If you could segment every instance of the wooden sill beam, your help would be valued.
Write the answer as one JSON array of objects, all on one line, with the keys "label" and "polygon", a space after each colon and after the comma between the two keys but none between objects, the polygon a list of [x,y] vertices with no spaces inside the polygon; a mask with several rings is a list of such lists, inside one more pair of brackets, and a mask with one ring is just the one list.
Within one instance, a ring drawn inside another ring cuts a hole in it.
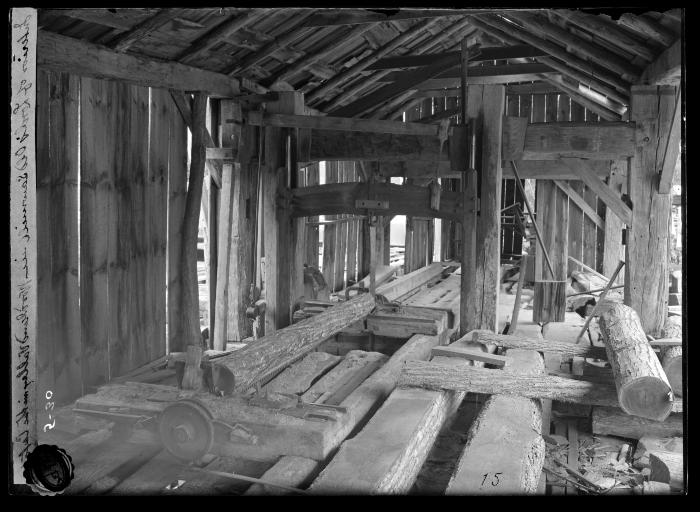
[{"label": "wooden sill beam", "polygon": [[632,210],[622,200],[613,189],[609,187],[599,178],[592,173],[587,167],[580,165],[580,161],[575,159],[563,158],[561,162],[580,176],[581,180],[596,193],[605,204],[628,226],[632,226]]},{"label": "wooden sill beam", "polygon": [[654,61],[645,69],[638,84],[649,85],[674,85],[679,86],[681,76],[682,58],[681,41],[679,38],[673,45],[668,48]]},{"label": "wooden sill beam", "polygon": [[189,92],[200,91],[208,94],[213,97],[232,98],[240,93],[240,82],[236,79],[220,74],[172,62],[162,62],[138,56],[119,53],[110,48],[41,30],[39,30],[37,45],[37,65],[45,69],[102,79],[112,79],[143,86],[172,89]]},{"label": "wooden sill beam", "polygon": [[[432,65],[438,59],[448,56],[452,58],[453,65],[459,65],[460,57],[460,52],[443,53],[422,55],[408,55],[384,58],[378,61],[367,68],[369,70],[397,69]],[[470,62],[481,62],[486,61],[546,56],[547,54],[540,49],[527,45],[516,45],[518,46],[495,47],[482,48],[474,56],[470,56]],[[478,70],[477,66],[474,70]]]}]

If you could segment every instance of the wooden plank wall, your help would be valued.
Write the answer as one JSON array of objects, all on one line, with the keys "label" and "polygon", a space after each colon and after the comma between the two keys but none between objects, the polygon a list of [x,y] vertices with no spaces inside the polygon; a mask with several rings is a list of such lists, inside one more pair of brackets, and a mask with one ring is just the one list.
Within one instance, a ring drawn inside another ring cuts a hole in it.
[{"label": "wooden plank wall", "polygon": [[[322,265],[322,273],[330,291],[337,291],[346,287],[348,283],[355,282],[362,277],[358,264],[362,259],[362,221],[354,220],[324,225]],[[326,175],[325,183],[359,182],[360,173],[356,163],[351,161],[337,161],[335,162],[325,162]],[[327,215],[323,218],[327,221],[349,218],[354,215]],[[307,238],[307,259],[311,257],[309,237]],[[317,234],[314,240],[319,239]],[[318,246],[316,241],[316,252]]]},{"label": "wooden plank wall", "polygon": [[[432,262],[434,239],[434,220],[417,219],[406,215],[406,223],[404,272],[408,273],[421,268]],[[434,98],[427,98],[419,104],[405,112],[405,122],[413,122],[422,118],[431,116]],[[422,186],[428,186],[430,179],[408,179],[407,184]]]},{"label": "wooden plank wall", "polygon": [[[508,94],[506,101],[506,115],[526,117],[532,122],[599,122],[599,116],[587,110],[564,94],[554,93],[545,94]],[[583,211],[570,200],[569,207],[568,255],[601,272],[603,271],[603,257],[604,229],[600,229],[591,219],[584,215]],[[570,180],[569,185],[604,219],[605,205],[581,180]],[[507,257],[508,241],[514,240],[508,236],[504,226],[502,257]],[[508,192],[505,188],[503,208],[513,203],[507,201]],[[568,262],[568,273],[577,269],[577,265]],[[517,253],[517,242],[512,245],[513,253]],[[521,237],[516,237],[521,244]]]},{"label": "wooden plank wall", "polygon": [[37,70],[37,149],[37,225],[38,331],[37,362],[38,392],[53,391],[54,400],[60,404],[69,402],[71,398],[82,393],[82,380],[79,299],[78,261],[78,135],[79,79],[73,75]]},{"label": "wooden plank wall", "polygon": [[[38,194],[39,330],[38,354],[41,389],[52,389],[57,402],[66,403],[111,379],[166,354],[166,315],[179,316],[177,300],[178,277],[166,275],[167,267],[177,268],[179,238],[177,216],[182,216],[187,158],[186,129],[168,91],[40,71],[38,83]],[[169,297],[165,289],[168,281],[171,285]]]}]

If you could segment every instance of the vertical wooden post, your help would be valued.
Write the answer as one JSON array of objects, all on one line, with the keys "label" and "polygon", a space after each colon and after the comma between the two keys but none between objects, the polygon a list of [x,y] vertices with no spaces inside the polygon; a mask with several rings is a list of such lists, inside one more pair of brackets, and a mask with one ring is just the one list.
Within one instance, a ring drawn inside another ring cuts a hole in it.
[{"label": "vertical wooden post", "polygon": [[[296,174],[296,157],[294,162],[288,162],[287,136],[291,133],[289,129],[265,127],[265,163],[263,191],[264,197],[265,269],[265,289],[266,309],[265,332],[268,335],[290,324],[292,306],[300,282],[303,295],[303,263],[298,261],[301,254],[296,248],[301,219],[293,220],[286,206],[278,206],[278,195],[281,203],[285,203],[291,181],[296,182],[296,178],[289,175],[288,165],[293,167],[292,171]],[[267,111],[271,113],[288,114],[304,114],[303,93],[278,91],[279,100],[267,104]]]},{"label": "vertical wooden post", "polygon": [[256,213],[257,203],[256,184],[257,164],[251,164],[252,156],[257,149],[255,128],[245,125],[240,128],[239,139],[233,143],[237,146],[238,157],[233,170],[233,193],[228,297],[229,305],[227,340],[240,341],[252,334],[251,324],[246,315],[246,308],[251,305],[250,287],[254,281],[253,262],[255,258],[254,229],[253,220]]},{"label": "vertical wooden post", "polygon": [[[460,337],[476,328],[477,320],[474,313],[476,306],[476,301],[473,294],[476,290],[476,251],[477,229],[477,174],[475,169],[459,169],[464,172],[462,179],[463,203],[461,268],[460,305]],[[466,127],[468,123],[472,125],[472,130],[477,130],[476,126],[478,121],[475,116],[470,116],[469,111],[478,111],[478,106],[471,104],[468,93],[477,89],[467,89],[468,52],[466,39],[463,39],[461,49],[461,75],[462,125]],[[466,128],[462,133],[465,137],[460,141],[468,148],[467,153],[470,161],[475,161],[476,157],[469,146],[468,130]]]},{"label": "vertical wooden post", "polygon": [[[306,263],[315,267],[319,266],[319,225],[306,225]],[[319,184],[319,167],[318,163],[311,163],[306,169],[306,181],[305,186],[314,186]],[[318,215],[308,219],[311,221],[319,221]]]},{"label": "vertical wooden post", "polygon": [[208,212],[207,213],[207,238],[206,242],[207,260],[207,270],[208,304],[207,312],[208,316],[209,338],[209,345],[213,347],[213,335],[215,328],[215,314],[218,262],[218,224],[219,216],[220,190],[214,181],[210,173],[207,177]]},{"label": "vertical wooden post", "polygon": [[569,203],[567,195],[562,191],[550,180],[537,180],[537,220],[542,229],[543,242],[551,260],[554,276],[545,263],[542,251],[536,251],[535,258],[535,291],[533,309],[533,321],[538,322],[563,322],[566,302],[564,283],[567,277],[568,251],[568,227]]},{"label": "vertical wooden post", "polygon": [[181,261],[182,283],[182,314],[184,345],[200,345],[202,340],[200,328],[197,265],[197,245],[198,227],[206,152],[205,140],[205,115],[207,98],[205,94],[199,92],[194,94],[194,100],[192,112],[192,139],[189,180],[183,224],[183,236]]},{"label": "vertical wooden post", "polygon": [[[611,276],[620,260],[624,260],[624,247],[622,244],[622,233],[624,228],[624,224],[620,219],[610,208],[606,208],[605,213],[605,235],[603,247],[603,268],[602,273],[606,276]],[[608,186],[614,189],[618,196],[627,193],[626,183],[627,179],[629,160],[625,160],[613,161],[610,169]],[[624,282],[624,267],[614,284],[619,284]]]},{"label": "vertical wooden post", "polygon": [[[231,313],[229,306],[229,290],[232,255],[232,232],[234,220],[234,212],[240,201],[240,183],[238,191],[234,190],[234,183],[240,180],[240,165],[230,161],[224,161],[222,169],[218,230],[216,234],[217,245],[216,302],[213,308],[215,313],[214,330],[210,332],[214,350],[225,350],[228,334],[229,317]],[[220,100],[220,114],[219,147],[234,147],[234,154],[237,154],[237,145],[240,138],[240,132],[234,128],[234,122],[240,118],[240,106],[235,104],[232,100]],[[236,211],[235,220],[238,221],[238,212]],[[233,273],[237,271],[234,265]]]},{"label": "vertical wooden post", "polygon": [[636,149],[631,164],[628,188],[633,207],[631,228],[628,232],[626,251],[627,278],[625,284],[625,304],[636,310],[646,334],[659,335],[667,317],[668,291],[669,229],[672,198],[670,194],[658,194],[659,170],[663,168],[664,145],[672,123],[675,98],[675,88],[671,86],[652,87],[644,86],[632,86],[630,121],[636,122]]},{"label": "vertical wooden post", "polygon": [[[500,232],[502,179],[501,152],[502,121],[505,105],[505,88],[499,84],[492,86],[469,86],[468,115],[477,136],[476,166],[481,170],[481,184],[480,214],[477,218],[468,220],[476,225],[475,234],[465,229],[465,253],[473,252],[473,262],[471,284],[465,289],[463,284],[462,292],[461,311],[466,307],[465,315],[460,319],[460,328],[466,332],[476,329],[496,330],[498,326],[498,295],[500,283]],[[464,263],[461,271],[464,277]],[[473,251],[469,249],[473,243]]]},{"label": "vertical wooden post", "polygon": [[174,102],[170,110],[170,150],[168,174],[168,192],[169,196],[168,211],[168,242],[167,253],[168,263],[167,269],[168,331],[168,352],[180,352],[185,351],[184,337],[182,331],[182,282],[181,263],[185,205],[187,193],[187,127],[181,115],[174,107]]}]

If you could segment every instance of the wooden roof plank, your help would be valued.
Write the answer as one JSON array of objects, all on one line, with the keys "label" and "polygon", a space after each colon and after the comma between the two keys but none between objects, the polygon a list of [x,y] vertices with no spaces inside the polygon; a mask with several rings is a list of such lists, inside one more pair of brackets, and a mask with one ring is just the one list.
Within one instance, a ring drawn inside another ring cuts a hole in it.
[{"label": "wooden roof plank", "polygon": [[182,9],[176,8],[170,8],[168,9],[162,9],[157,13],[141,22],[128,31],[120,34],[109,43],[109,46],[116,51],[121,52],[128,50],[134,43],[142,39],[182,13]]},{"label": "wooden roof plank", "polygon": [[[614,87],[598,79],[590,74],[590,69],[584,70],[572,67],[567,61],[551,57],[542,57],[537,59],[539,62],[544,63],[555,69],[561,73],[589,86],[611,98],[626,105],[629,104],[629,91],[626,96],[620,92]],[[511,35],[511,31],[510,27],[499,24],[490,19],[485,22],[483,20],[473,18],[472,24],[487,33],[497,38],[506,44],[512,45],[521,44],[519,39]]]},{"label": "wooden roof plank", "polygon": [[352,117],[361,113],[400,93],[409,89],[418,84],[439,74],[452,66],[453,57],[448,55],[435,60],[433,64],[414,71],[403,72],[393,83],[385,86],[374,93],[359,99],[352,103],[337,110],[335,114],[342,117]]},{"label": "wooden roof plank", "polygon": [[640,84],[649,85],[679,85],[681,76],[682,58],[681,40],[679,38],[673,45],[668,48],[653,62],[646,68],[640,80]]}]

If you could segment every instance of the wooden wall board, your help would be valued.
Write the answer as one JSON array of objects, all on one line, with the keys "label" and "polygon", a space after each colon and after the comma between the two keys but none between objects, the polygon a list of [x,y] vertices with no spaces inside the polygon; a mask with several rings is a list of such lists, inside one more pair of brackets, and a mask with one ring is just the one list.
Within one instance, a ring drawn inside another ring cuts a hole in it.
[{"label": "wooden wall board", "polygon": [[78,140],[79,78],[68,74],[40,71],[37,75],[37,270],[38,289],[37,372],[40,390],[52,390],[54,402],[67,403],[82,392],[82,381],[78,265],[78,185]]}]

